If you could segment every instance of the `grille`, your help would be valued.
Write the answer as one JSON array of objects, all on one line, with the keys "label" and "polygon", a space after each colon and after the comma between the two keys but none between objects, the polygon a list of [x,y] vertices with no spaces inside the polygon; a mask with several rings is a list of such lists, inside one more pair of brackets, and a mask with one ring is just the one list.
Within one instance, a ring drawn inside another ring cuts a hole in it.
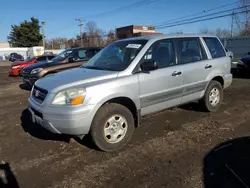
[{"label": "grille", "polygon": [[32,97],[39,103],[41,104],[45,99],[48,92],[47,90],[39,88],[40,87],[34,86],[32,93]]},{"label": "grille", "polygon": [[30,70],[27,70],[23,69],[22,73],[22,77],[26,79],[30,78],[29,77]]}]

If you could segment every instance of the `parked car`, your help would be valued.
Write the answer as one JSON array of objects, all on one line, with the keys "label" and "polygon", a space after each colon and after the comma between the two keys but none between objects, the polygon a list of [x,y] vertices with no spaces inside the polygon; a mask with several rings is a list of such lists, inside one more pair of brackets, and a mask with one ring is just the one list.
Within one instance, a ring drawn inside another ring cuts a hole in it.
[{"label": "parked car", "polygon": [[23,61],[24,59],[25,58],[21,55],[16,53],[11,53],[9,56],[9,61],[13,61],[11,62],[18,61]]},{"label": "parked car", "polygon": [[61,72],[54,75],[37,81],[32,90],[29,100],[29,110],[31,113],[33,122],[36,122],[46,129],[57,134],[66,134],[76,136],[82,138],[85,134],[90,134],[96,146],[103,151],[114,151],[126,145],[132,136],[135,127],[139,126],[141,116],[156,112],[193,101],[199,101],[203,108],[211,112],[216,112],[220,107],[222,103],[224,89],[230,86],[232,82],[231,67],[231,62],[230,58],[226,56],[225,50],[220,41],[217,37],[209,35],[163,35],[161,36],[148,36],[126,39],[114,42],[106,47],[80,68]]},{"label": "parked car", "polygon": [[232,51],[229,51],[227,48],[225,49],[227,56],[231,58],[232,61],[234,57],[234,56]]},{"label": "parked car", "polygon": [[24,68],[30,65],[41,62],[48,61],[54,58],[56,56],[54,55],[45,55],[41,56],[27,58],[25,61],[16,61],[11,64],[9,71],[9,75],[12,76],[21,76],[23,68]]},{"label": "parked car", "polygon": [[49,76],[61,71],[81,66],[84,63],[94,56],[94,55],[100,51],[100,48],[72,48],[66,50],[59,54],[53,59],[51,61],[32,65],[24,68],[23,71],[22,77],[24,82],[30,84],[28,85],[33,85],[37,80],[46,76]]},{"label": "parked car", "polygon": [[249,74],[250,72],[250,54],[245,56],[239,60],[236,66],[237,66],[237,72],[241,74]]}]

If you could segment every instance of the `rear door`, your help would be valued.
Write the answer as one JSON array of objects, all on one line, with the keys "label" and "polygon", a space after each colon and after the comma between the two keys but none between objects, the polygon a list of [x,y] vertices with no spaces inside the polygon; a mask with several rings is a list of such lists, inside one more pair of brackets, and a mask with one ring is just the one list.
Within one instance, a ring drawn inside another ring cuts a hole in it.
[{"label": "rear door", "polygon": [[193,37],[191,38],[185,38],[177,39],[178,59],[178,66],[182,67],[183,73],[183,96],[181,102],[182,103],[190,102],[199,98],[202,96],[202,92],[205,90],[207,83],[206,78],[210,71],[211,71],[210,62],[208,59],[207,55],[199,37]]},{"label": "rear door", "polygon": [[140,63],[148,60],[157,62],[159,68],[148,73],[140,73],[138,74],[140,93],[141,114],[144,115],[162,110],[171,107],[179,105],[181,100],[182,94],[182,88],[183,78],[181,72],[182,72],[181,67],[176,67],[176,53],[174,40],[170,39],[165,39],[156,42],[151,46],[142,59]]},{"label": "rear door", "polygon": [[225,51],[225,49],[219,40],[215,37],[204,37],[203,40],[207,47],[209,52],[210,52],[210,56],[208,65],[210,65],[212,66],[210,70],[214,72],[215,72],[216,70],[217,74],[225,75],[230,74],[231,68],[231,61],[230,57],[228,57]]}]

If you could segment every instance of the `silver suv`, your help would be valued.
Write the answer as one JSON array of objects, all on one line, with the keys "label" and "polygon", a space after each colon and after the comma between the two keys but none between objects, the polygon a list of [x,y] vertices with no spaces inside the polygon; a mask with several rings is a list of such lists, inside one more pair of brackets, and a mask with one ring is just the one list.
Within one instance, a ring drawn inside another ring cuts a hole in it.
[{"label": "silver suv", "polygon": [[140,117],[152,113],[193,101],[199,101],[204,108],[208,111],[213,112],[217,111],[221,105],[223,97],[223,90],[232,84],[232,75],[230,74],[231,64],[230,58],[226,56],[225,50],[217,37],[208,35],[167,35],[163,36],[150,36],[126,39],[114,42],[106,47],[93,57],[89,62],[78,68],[58,73],[53,76],[44,78],[37,81],[32,90],[29,100],[29,109],[32,115],[33,122],[35,122],[53,133],[73,135],[80,138],[89,133],[98,148],[104,151],[111,151],[116,150],[124,146],[130,139],[134,131],[135,127],[139,126],[140,121]]}]

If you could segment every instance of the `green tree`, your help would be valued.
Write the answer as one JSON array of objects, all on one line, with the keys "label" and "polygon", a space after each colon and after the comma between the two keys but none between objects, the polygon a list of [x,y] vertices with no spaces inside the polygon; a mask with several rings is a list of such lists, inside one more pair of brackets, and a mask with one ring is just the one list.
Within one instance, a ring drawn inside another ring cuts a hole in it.
[{"label": "green tree", "polygon": [[24,20],[26,21],[21,22],[20,25],[11,25],[11,31],[8,37],[8,41],[12,47],[29,47],[38,46],[40,43],[42,39],[42,34],[41,36],[40,29],[39,20],[33,17],[31,17],[30,21]]}]

